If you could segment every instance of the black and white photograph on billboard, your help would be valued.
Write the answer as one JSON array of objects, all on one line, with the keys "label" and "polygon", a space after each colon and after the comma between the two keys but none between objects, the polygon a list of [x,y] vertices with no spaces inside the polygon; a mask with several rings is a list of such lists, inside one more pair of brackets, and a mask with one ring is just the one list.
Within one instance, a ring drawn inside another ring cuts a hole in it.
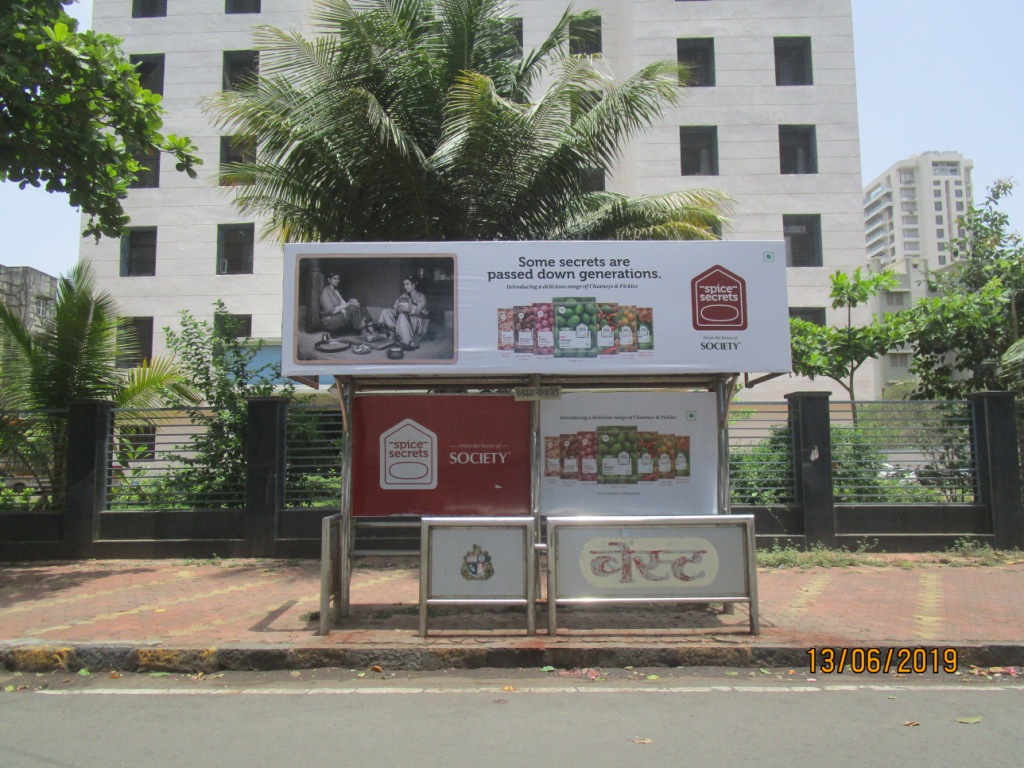
[{"label": "black and white photograph on billboard", "polygon": [[294,348],[298,361],[322,361],[340,365],[454,363],[457,356],[456,290],[456,261],[454,255],[347,255],[299,256],[295,299]]}]

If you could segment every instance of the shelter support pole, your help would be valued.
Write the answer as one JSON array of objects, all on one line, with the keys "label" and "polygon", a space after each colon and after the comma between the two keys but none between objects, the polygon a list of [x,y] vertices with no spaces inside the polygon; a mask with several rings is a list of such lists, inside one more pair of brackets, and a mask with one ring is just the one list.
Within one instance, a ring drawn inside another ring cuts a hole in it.
[{"label": "shelter support pole", "polygon": [[354,383],[351,377],[335,375],[335,380],[341,412],[343,436],[341,471],[342,487],[340,509],[342,516],[341,524],[340,549],[337,566],[339,570],[337,578],[341,586],[340,597],[334,609],[337,619],[346,618],[350,613],[351,572],[352,568],[351,557],[354,535],[354,522],[352,514],[352,464],[354,440],[354,424],[352,413]]}]

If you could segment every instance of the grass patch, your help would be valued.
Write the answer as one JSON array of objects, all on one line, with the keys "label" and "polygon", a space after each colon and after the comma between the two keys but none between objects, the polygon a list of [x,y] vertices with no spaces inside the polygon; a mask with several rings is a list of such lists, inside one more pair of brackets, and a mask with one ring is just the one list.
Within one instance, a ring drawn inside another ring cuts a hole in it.
[{"label": "grass patch", "polygon": [[860,565],[879,566],[891,565],[891,562],[881,557],[876,553],[869,552],[870,545],[865,543],[852,552],[844,547],[839,549],[830,549],[820,545],[815,545],[805,550],[798,549],[790,543],[784,546],[775,541],[771,549],[757,551],[757,566],[768,568],[800,568],[823,567],[828,568],[858,566]]}]

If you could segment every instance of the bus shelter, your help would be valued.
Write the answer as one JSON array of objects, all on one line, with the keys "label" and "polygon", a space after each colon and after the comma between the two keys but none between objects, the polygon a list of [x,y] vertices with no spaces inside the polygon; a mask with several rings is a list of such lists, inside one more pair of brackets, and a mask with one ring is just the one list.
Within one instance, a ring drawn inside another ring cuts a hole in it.
[{"label": "bus shelter", "polygon": [[783,242],[586,243],[352,243],[285,246],[283,373],[299,378],[332,377],[338,388],[345,429],[341,514],[324,528],[340,532],[342,541],[326,549],[322,627],[347,614],[351,528],[354,518],[414,516],[422,520],[421,634],[426,634],[427,606],[462,602],[525,605],[531,633],[538,587],[536,551],[547,554],[549,633],[555,633],[555,606],[564,601],[750,603],[752,631],[757,632],[752,522],[728,516],[727,409],[740,372],[788,372],[790,359]]}]

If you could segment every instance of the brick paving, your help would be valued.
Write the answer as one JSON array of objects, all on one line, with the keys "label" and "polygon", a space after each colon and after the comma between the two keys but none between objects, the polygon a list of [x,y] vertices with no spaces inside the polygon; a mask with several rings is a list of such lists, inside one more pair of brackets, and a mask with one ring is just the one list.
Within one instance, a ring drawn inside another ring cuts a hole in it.
[{"label": "brick paving", "polygon": [[[311,614],[319,609],[319,562],[311,561],[241,560],[214,561],[124,560],[0,565],[0,667],[32,667],[20,654],[39,648],[41,655],[65,664],[69,654],[107,648],[134,653],[133,664],[202,666],[211,663],[211,654],[227,649],[265,659],[261,664],[284,666],[348,663],[377,655],[403,665],[401,653],[411,654],[409,664],[445,663],[487,666],[524,659],[555,658],[582,664],[594,654],[642,655],[657,650],[667,659],[715,659],[716,648],[749,654],[729,657],[754,659],[768,648],[789,664],[810,646],[958,646],[964,659],[1000,656],[996,663],[1019,664],[1024,653],[1024,564],[958,567],[933,563],[898,566],[759,570],[761,635],[750,636],[746,606],[738,606],[732,615],[705,606],[559,607],[559,635],[548,637],[543,609],[538,612],[538,635],[528,638],[524,611],[518,608],[451,607],[435,611],[427,638],[418,637],[419,568],[414,558],[369,558],[357,561],[352,580],[352,613],[327,636],[318,636]],[[475,654],[470,662],[454,652],[460,649]],[[175,653],[188,655],[188,662],[169,661]]]}]

